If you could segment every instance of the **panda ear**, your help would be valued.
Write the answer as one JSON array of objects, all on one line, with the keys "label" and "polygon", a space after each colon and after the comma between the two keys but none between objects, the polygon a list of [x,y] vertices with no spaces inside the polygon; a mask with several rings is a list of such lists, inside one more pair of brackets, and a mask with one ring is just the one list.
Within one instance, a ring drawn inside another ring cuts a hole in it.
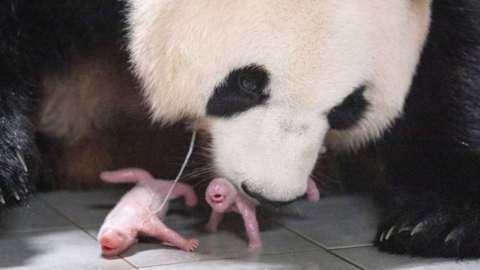
[{"label": "panda ear", "polygon": [[365,84],[358,87],[349,95],[338,105],[331,109],[327,116],[329,124],[332,129],[343,130],[348,129],[356,125],[363,117],[370,104],[365,98],[363,94],[366,88]]}]

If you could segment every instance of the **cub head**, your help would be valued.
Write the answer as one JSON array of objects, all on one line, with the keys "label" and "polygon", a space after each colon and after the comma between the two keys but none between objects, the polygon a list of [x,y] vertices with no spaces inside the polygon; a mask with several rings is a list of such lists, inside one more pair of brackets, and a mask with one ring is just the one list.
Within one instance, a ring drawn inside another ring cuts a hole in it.
[{"label": "cub head", "polygon": [[330,148],[354,148],[380,136],[401,112],[429,26],[430,0],[400,0],[396,1],[374,0],[227,0],[223,1],[161,0],[129,0],[129,47],[133,69],[143,85],[145,97],[150,105],[153,117],[159,121],[172,122],[186,118],[203,120],[212,138],[212,156],[217,175],[228,179],[239,189],[261,202],[290,202],[305,193],[308,179],[322,146]]}]

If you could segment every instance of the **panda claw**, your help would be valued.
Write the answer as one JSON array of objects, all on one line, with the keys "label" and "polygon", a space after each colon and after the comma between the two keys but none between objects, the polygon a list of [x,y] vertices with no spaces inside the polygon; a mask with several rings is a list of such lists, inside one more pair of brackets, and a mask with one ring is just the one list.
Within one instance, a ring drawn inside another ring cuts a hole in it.
[{"label": "panda claw", "polygon": [[385,232],[384,230],[380,236],[379,241],[379,242],[383,242],[385,237]]},{"label": "panda claw", "polygon": [[454,230],[446,237],[444,242],[447,243],[451,241],[455,241],[458,237],[460,232],[459,229],[456,229]]},{"label": "panda claw", "polygon": [[411,232],[410,236],[411,235],[412,236],[425,230],[425,224],[426,226],[425,222],[421,222],[417,224]]},{"label": "panda claw", "polygon": [[394,229],[395,231],[395,226],[392,226],[386,235],[385,240],[390,240],[388,239],[392,236]]},{"label": "panda claw", "polygon": [[15,153],[17,157],[22,165],[25,172],[28,172],[28,168],[25,161],[23,156],[21,152],[17,149],[15,149]]},{"label": "panda claw", "polygon": [[398,231],[398,233],[407,232],[412,231],[412,227],[408,226],[402,226]]},{"label": "panda claw", "polygon": [[13,194],[16,200],[20,201],[20,197],[17,192],[13,192]]},{"label": "panda claw", "polygon": [[5,205],[6,202],[5,201],[3,195],[0,195],[0,204]]}]

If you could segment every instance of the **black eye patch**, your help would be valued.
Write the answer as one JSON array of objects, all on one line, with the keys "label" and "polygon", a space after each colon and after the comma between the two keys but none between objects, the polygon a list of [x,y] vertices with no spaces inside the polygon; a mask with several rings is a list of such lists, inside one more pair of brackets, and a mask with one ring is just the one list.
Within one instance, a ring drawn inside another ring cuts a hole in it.
[{"label": "black eye patch", "polygon": [[332,129],[343,130],[350,128],[354,126],[362,119],[364,114],[369,106],[370,105],[363,94],[366,87],[367,86],[363,85],[357,88],[338,105],[331,109],[327,116],[329,124]]},{"label": "black eye patch", "polygon": [[207,105],[207,114],[212,116],[225,117],[231,117],[248,110],[256,106],[264,104],[267,100],[269,96],[267,92],[267,88],[269,80],[268,72],[262,67],[257,65],[251,65],[242,68],[233,70],[225,79],[223,83],[216,87],[213,95],[210,99]]}]

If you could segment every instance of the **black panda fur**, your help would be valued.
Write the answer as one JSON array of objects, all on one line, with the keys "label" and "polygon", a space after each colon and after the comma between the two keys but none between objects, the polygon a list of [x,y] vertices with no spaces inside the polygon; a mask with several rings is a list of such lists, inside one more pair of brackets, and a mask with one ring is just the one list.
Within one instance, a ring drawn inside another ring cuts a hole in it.
[{"label": "black panda fur", "polygon": [[375,242],[381,250],[418,256],[435,256],[469,258],[480,258],[480,163],[480,2],[475,0],[443,0],[434,2],[432,8],[432,23],[430,33],[406,105],[403,117],[387,137],[384,151],[387,168],[387,174],[393,186],[393,198],[386,209],[384,218],[379,227]]}]

